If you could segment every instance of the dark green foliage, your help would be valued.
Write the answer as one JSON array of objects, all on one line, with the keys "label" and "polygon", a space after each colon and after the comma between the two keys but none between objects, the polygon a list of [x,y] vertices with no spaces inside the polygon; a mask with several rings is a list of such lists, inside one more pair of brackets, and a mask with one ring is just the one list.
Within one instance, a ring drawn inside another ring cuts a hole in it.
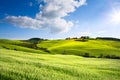
[{"label": "dark green foliage", "polygon": [[91,37],[87,36],[81,36],[81,39],[89,39]]},{"label": "dark green foliage", "polygon": [[88,56],[91,58],[96,58],[96,56]]},{"label": "dark green foliage", "polygon": [[46,48],[40,47],[41,48],[37,48],[46,52],[49,53],[51,52]]},{"label": "dark green foliage", "polygon": [[65,55],[67,51],[65,50],[64,49],[62,54]]},{"label": "dark green foliage", "polygon": [[33,38],[26,40],[29,42],[33,42],[31,43],[37,44],[39,42],[43,41],[45,39],[37,38]]},{"label": "dark green foliage", "polygon": [[111,58],[110,55],[106,55],[105,58]]},{"label": "dark green foliage", "polygon": [[95,39],[107,40],[109,40],[120,41],[120,39],[116,38],[108,37],[98,37]]},{"label": "dark green foliage", "polygon": [[4,46],[2,46],[2,48],[9,49],[8,47]]},{"label": "dark green foliage", "polygon": [[85,57],[90,57],[89,53],[86,53],[82,56]]},{"label": "dark green foliage", "polygon": [[80,36],[82,37],[77,39],[74,41],[79,41],[86,42],[90,39],[89,36]]},{"label": "dark green foliage", "polygon": [[112,55],[111,58],[114,59],[120,59],[120,56]]},{"label": "dark green foliage", "polygon": [[103,58],[103,54],[101,54],[97,57],[99,58]]},{"label": "dark green foliage", "polygon": [[89,40],[87,39],[76,39],[75,41],[87,42]]},{"label": "dark green foliage", "polygon": [[17,50],[16,47],[14,50],[18,51]]},{"label": "dark green foliage", "polygon": [[120,59],[120,56],[112,55],[106,55],[105,58],[116,59]]},{"label": "dark green foliage", "polygon": [[22,40],[22,42],[27,42],[27,44],[21,44],[20,46],[28,47],[29,48],[38,49],[37,44],[45,39],[37,38],[33,38],[26,40]]},{"label": "dark green foliage", "polygon": [[89,54],[91,53],[85,53],[82,55],[78,55],[81,56],[91,58],[95,58],[97,57]]}]

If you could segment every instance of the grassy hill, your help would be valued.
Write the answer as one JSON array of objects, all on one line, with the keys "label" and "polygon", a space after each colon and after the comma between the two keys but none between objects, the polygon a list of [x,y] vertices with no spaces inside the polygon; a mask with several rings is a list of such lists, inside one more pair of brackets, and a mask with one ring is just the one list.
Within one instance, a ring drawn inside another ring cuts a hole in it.
[{"label": "grassy hill", "polygon": [[44,41],[36,45],[39,47],[41,47],[46,48],[54,54],[69,54],[76,55],[85,56],[87,54],[89,56],[94,57],[98,57],[102,56],[100,57],[113,56],[120,56],[120,41],[108,40],[89,40],[84,42],[84,41],[68,40],[47,40],[49,41]]},{"label": "grassy hill", "polygon": [[32,43],[18,40],[10,40],[4,39],[0,39],[0,48],[5,49],[19,51],[30,52],[37,53],[41,53],[41,52],[45,54],[47,53],[45,52],[44,52],[41,50],[34,49],[32,46]]},{"label": "grassy hill", "polygon": [[94,40],[96,39],[86,41],[76,40],[45,40],[35,41],[35,44],[33,39],[31,43],[31,41],[23,40],[25,41],[21,40],[12,40],[0,39],[0,48],[3,48],[13,50],[29,52],[37,53],[41,53],[41,52],[45,54],[58,54],[71,55],[75,55],[87,57],[96,57],[105,58],[103,57],[108,58],[118,58],[116,59],[120,58],[120,41],[112,40],[106,40],[98,39]]},{"label": "grassy hill", "polygon": [[[93,58],[84,58],[79,56],[69,55],[55,55],[43,54],[41,51],[41,54],[37,54],[28,52],[19,51],[3,49],[0,49],[0,80],[119,80],[120,78],[120,60],[114,59]],[[59,44],[63,42],[64,44],[64,41],[57,41],[55,42],[57,43],[59,42]],[[52,45],[49,49],[53,49]],[[67,46],[67,42],[69,43],[69,41],[67,41],[66,40],[66,44]],[[58,46],[56,45],[58,44],[53,44],[55,45]],[[49,46],[48,44],[47,46]]]},{"label": "grassy hill", "polygon": [[[33,38],[32,41],[24,40],[12,40],[0,39],[0,80],[119,80],[120,78],[120,60],[118,59],[104,59],[104,57],[108,58],[112,56],[112,58],[118,57],[119,59],[120,55],[120,41],[110,40],[100,40],[102,39],[94,40],[89,40],[85,41],[77,40],[49,40],[35,41],[35,44]],[[86,57],[93,57],[91,58],[84,58]],[[92,58],[94,57],[101,57],[99,58]]]}]

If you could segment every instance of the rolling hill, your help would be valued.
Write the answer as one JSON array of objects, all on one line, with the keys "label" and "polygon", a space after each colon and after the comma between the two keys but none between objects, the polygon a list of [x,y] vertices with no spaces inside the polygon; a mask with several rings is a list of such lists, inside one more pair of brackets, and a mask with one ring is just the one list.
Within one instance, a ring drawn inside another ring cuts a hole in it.
[{"label": "rolling hill", "polygon": [[91,39],[87,41],[75,40],[74,39],[70,40],[45,40],[34,42],[36,43],[32,42],[35,40],[30,41],[20,40],[14,40],[0,39],[0,48],[3,48],[13,50],[29,52],[38,53],[44,52],[42,53],[47,54],[59,54],[70,55],[74,55],[88,57],[94,57],[105,58],[103,57],[110,58],[120,58],[120,41],[112,40],[108,40],[96,39],[92,39],[91,41]]},{"label": "rolling hill", "polygon": [[[32,41],[26,40],[14,40],[0,39],[0,80],[119,80],[120,78],[120,62],[119,58],[120,54],[120,43],[119,41],[109,40],[100,40],[102,39],[94,40],[96,39],[84,41],[78,40],[50,40],[34,41],[32,38]],[[107,58],[112,58],[110,57],[115,58],[117,59],[104,59]],[[98,57],[100,58],[95,58]]]},{"label": "rolling hill", "polygon": [[69,54],[83,56],[87,53],[88,55],[94,57],[98,57],[102,55],[103,57],[106,56],[110,56],[114,55],[116,56],[120,56],[120,41],[108,40],[101,40],[97,39],[99,40],[89,40],[85,42],[81,41],[71,40],[52,40],[44,41],[36,45],[39,47],[43,47],[46,48],[54,54]]},{"label": "rolling hill", "polygon": [[[19,51],[30,52],[37,53],[41,53],[41,52],[46,54],[47,53],[41,50],[38,50],[33,48],[34,47],[33,44],[29,42],[17,40],[10,40],[4,39],[0,39],[0,48],[11,50]],[[33,46],[33,47],[32,47],[32,46]]]}]

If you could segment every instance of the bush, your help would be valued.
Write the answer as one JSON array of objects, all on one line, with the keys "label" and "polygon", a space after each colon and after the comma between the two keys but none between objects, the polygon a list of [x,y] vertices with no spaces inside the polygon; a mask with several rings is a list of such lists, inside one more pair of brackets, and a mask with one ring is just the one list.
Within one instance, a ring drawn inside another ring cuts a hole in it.
[{"label": "bush", "polygon": [[120,41],[120,39],[116,38],[108,37],[98,37],[95,39],[107,40],[109,40]]},{"label": "bush", "polygon": [[103,58],[103,54],[101,54],[97,57],[99,58]]},{"label": "bush", "polygon": [[18,51],[17,50],[16,47],[14,50]]},{"label": "bush", "polygon": [[89,40],[87,39],[76,39],[75,41],[87,42]]},{"label": "bush", "polygon": [[120,59],[120,56],[113,55],[109,56],[111,55],[106,55],[105,58],[117,59]]},{"label": "bush", "polygon": [[91,58],[96,58],[96,56],[88,56]]},{"label": "bush", "polygon": [[40,47],[39,49],[49,53],[51,52],[46,48]]},{"label": "bush", "polygon": [[9,49],[9,48],[5,46],[1,46],[4,47],[2,48]]},{"label": "bush", "polygon": [[89,53],[86,53],[82,56],[85,57],[90,57]]},{"label": "bush", "polygon": [[105,58],[111,58],[111,56],[110,55],[106,55]]},{"label": "bush", "polygon": [[120,59],[120,57],[115,55],[112,55],[111,58],[114,59]]},{"label": "bush", "polygon": [[64,49],[62,54],[64,54],[62,55],[66,54],[67,51],[65,50]]},{"label": "bush", "polygon": [[39,42],[43,41],[45,39],[37,38],[32,38],[26,41],[31,42],[37,44]]}]

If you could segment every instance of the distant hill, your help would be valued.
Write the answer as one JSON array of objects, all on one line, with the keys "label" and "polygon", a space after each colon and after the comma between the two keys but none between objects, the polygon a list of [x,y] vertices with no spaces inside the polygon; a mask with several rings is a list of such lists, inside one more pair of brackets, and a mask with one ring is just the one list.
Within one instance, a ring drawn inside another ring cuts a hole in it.
[{"label": "distant hill", "polygon": [[62,40],[46,40],[38,38],[32,38],[28,40],[14,40],[0,39],[0,48],[1,48],[19,51],[31,52],[38,53],[42,53],[40,52],[47,54],[56,54],[73,55],[82,56],[86,57],[90,57],[111,58],[111,57],[114,58],[120,58],[120,43],[119,39],[115,38],[98,37],[95,39],[87,39],[87,40],[82,39],[78,39]]},{"label": "distant hill", "polygon": [[108,57],[108,58],[112,56],[114,57],[115,56],[120,56],[120,42],[115,40],[108,40],[96,39],[85,41],[85,42],[80,40],[76,40],[72,39],[74,40],[52,40],[44,41],[36,45],[39,47],[47,48],[51,53],[56,54],[64,54],[64,55],[68,54],[81,56],[90,57]]}]

